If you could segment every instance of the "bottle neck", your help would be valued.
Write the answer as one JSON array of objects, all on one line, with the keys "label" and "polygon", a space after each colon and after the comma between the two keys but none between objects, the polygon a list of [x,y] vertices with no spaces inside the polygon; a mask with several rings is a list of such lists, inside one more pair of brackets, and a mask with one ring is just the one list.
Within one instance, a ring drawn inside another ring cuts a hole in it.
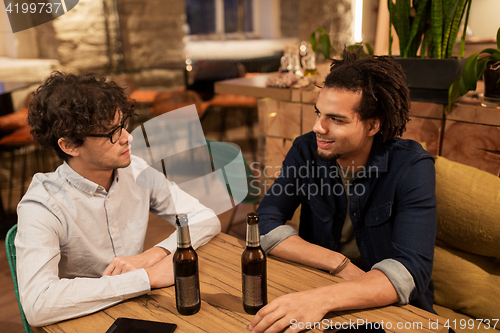
[{"label": "bottle neck", "polygon": [[246,246],[249,247],[256,247],[260,246],[260,236],[258,224],[252,225],[248,224],[247,227],[246,242]]},{"label": "bottle neck", "polygon": [[178,248],[187,248],[191,247],[191,243],[189,231],[189,227],[187,225],[185,226],[178,226],[177,230],[178,240],[177,244]]}]

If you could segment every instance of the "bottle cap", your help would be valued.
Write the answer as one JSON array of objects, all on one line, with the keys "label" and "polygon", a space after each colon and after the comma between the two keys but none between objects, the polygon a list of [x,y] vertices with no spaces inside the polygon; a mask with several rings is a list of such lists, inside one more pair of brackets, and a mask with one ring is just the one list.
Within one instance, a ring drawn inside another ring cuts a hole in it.
[{"label": "bottle cap", "polygon": [[247,214],[247,223],[250,225],[254,225],[258,224],[259,220],[259,216],[258,213],[254,212],[252,212]]},{"label": "bottle cap", "polygon": [[176,225],[179,226],[187,226],[188,224],[188,219],[186,214],[181,213],[176,215]]}]

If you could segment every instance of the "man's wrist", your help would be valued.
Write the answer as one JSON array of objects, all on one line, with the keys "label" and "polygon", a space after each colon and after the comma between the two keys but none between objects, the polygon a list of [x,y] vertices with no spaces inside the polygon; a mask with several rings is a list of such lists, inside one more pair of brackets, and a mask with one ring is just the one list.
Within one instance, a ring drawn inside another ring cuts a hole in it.
[{"label": "man's wrist", "polygon": [[156,251],[159,253],[160,259],[160,260],[171,254],[172,253],[168,250],[160,246],[155,246],[154,248],[160,249]]},{"label": "man's wrist", "polygon": [[143,253],[146,254],[149,256],[150,265],[153,265],[169,255],[170,251],[162,247],[158,246],[154,246]]},{"label": "man's wrist", "polygon": [[329,259],[327,271],[331,274],[331,272],[335,271],[343,262],[346,257],[342,254],[338,252],[333,252],[332,250],[332,255],[330,261]]},{"label": "man's wrist", "polygon": [[350,262],[349,257],[348,259],[345,255],[341,263],[336,267],[333,270],[329,271],[329,273],[335,276],[337,275],[345,269]]}]

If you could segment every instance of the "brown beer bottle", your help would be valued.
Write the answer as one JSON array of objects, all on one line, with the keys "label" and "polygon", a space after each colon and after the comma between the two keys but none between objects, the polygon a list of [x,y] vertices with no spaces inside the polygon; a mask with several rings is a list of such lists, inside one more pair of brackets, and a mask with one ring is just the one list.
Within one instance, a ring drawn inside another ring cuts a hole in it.
[{"label": "brown beer bottle", "polygon": [[250,314],[256,314],[261,308],[267,304],[267,275],[266,256],[260,244],[260,237],[258,223],[259,219],[257,213],[252,212],[247,215],[247,224],[246,247],[241,257],[243,306],[245,311]]},{"label": "brown beer bottle", "polygon": [[176,219],[178,238],[178,246],[173,258],[173,263],[175,283],[176,306],[179,313],[183,315],[191,315],[197,313],[200,309],[201,303],[198,264],[198,258],[196,253],[191,244],[188,223],[188,219],[186,214],[177,214]]}]

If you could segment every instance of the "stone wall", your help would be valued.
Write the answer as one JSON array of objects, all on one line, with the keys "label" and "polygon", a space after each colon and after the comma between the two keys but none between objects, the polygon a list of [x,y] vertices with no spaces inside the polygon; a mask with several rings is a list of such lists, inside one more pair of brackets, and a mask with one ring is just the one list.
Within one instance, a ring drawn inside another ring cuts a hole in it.
[{"label": "stone wall", "polygon": [[352,0],[310,0],[306,1],[300,0],[287,0],[281,2],[281,28],[282,36],[287,37],[296,37],[302,40],[308,41],[312,32],[318,28],[322,28],[329,33],[333,47],[334,54],[338,54],[342,49],[344,44],[348,45],[353,43],[353,15]]},{"label": "stone wall", "polygon": [[36,27],[40,58],[59,60],[62,71],[73,72],[93,72],[102,74],[128,72],[136,79],[137,86],[178,86],[183,84],[184,42],[183,44],[185,18],[184,1],[174,0],[120,0],[116,3],[112,0],[80,0],[77,6],[61,17],[43,25]]}]

